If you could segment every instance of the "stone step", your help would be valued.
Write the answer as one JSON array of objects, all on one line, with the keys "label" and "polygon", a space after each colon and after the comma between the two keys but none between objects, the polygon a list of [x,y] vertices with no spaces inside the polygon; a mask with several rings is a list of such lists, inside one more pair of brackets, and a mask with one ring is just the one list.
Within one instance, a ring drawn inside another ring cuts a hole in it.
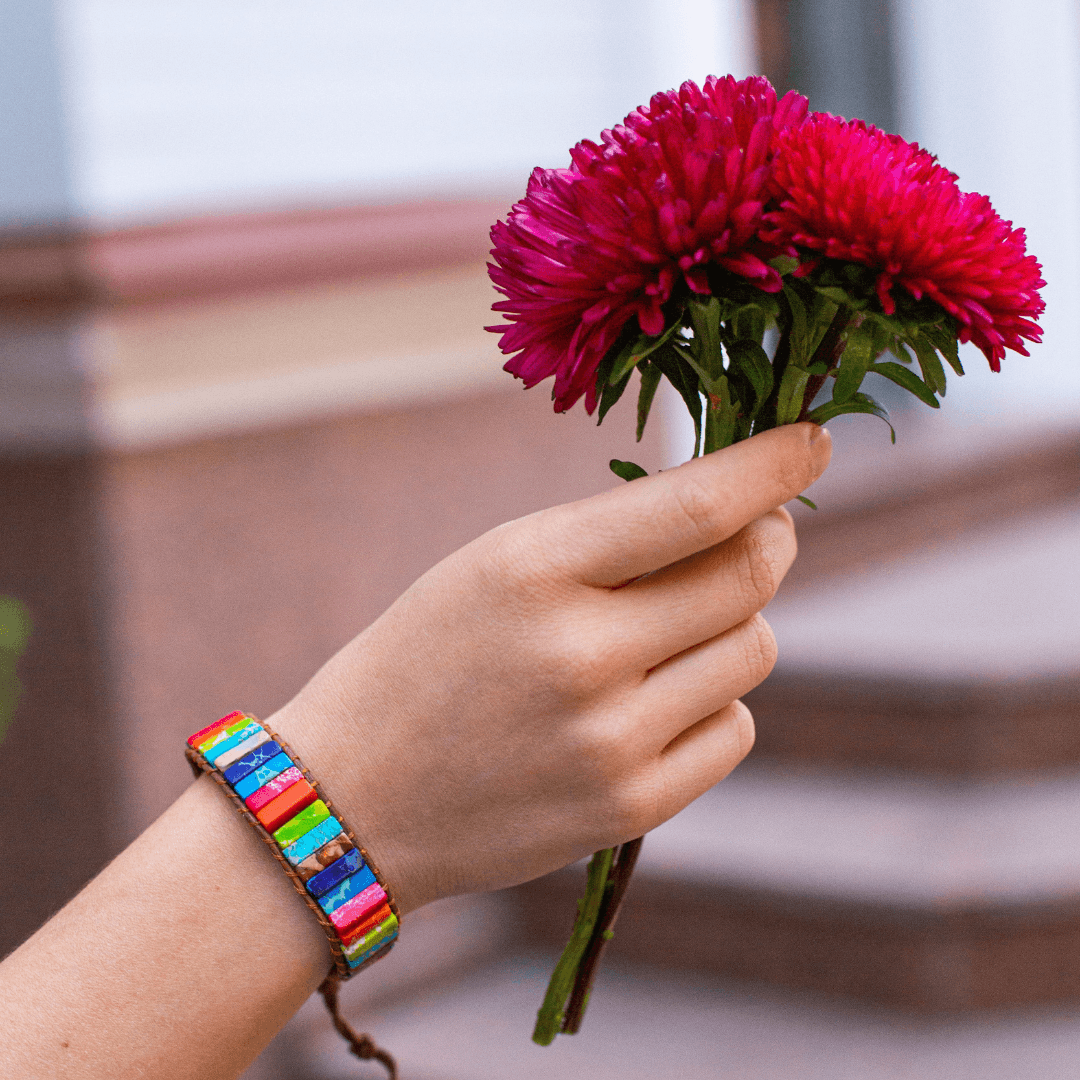
[{"label": "stone step", "polygon": [[[478,969],[458,979],[431,986],[416,998],[345,1009],[350,1020],[397,1056],[402,1080],[641,1080],[667,1076],[681,1080],[868,1080],[1074,1080],[1080,1055],[1080,1015],[1070,1010],[1035,1010],[948,1020],[912,1017],[793,992],[747,987],[709,975],[675,973],[644,966],[609,964],[600,973],[582,1031],[543,1049],[528,1040],[553,957],[524,955]],[[384,1080],[384,1072],[350,1058],[318,1002],[311,1000],[283,1032],[245,1080]]]},{"label": "stone step", "polygon": [[1080,500],[1072,499],[994,531],[966,535],[962,544],[930,544],[926,550],[856,569],[849,577],[828,576],[811,585],[784,586],[766,613],[778,640],[779,660],[773,676],[746,698],[758,722],[757,756],[843,767],[883,767],[943,775],[979,776],[1080,766]]},{"label": "stone step", "polygon": [[[1064,777],[1041,782],[943,783],[898,776],[812,775],[745,766],[648,837],[609,952],[617,960],[727,976],[852,997],[916,1011],[950,1013],[1080,999],[1080,778]],[[562,945],[584,879],[580,865],[514,890],[530,940]]]}]

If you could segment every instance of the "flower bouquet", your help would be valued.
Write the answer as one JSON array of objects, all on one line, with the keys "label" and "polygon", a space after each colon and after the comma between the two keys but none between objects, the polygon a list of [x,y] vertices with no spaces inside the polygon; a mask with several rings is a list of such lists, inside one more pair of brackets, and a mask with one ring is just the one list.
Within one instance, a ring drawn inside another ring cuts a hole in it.
[{"label": "flower bouquet", "polygon": [[[638,374],[637,436],[640,441],[660,382],[667,378],[687,405],[696,433],[694,456],[717,450],[770,428],[806,420],[821,424],[846,413],[888,414],[861,386],[870,371],[890,380],[934,409],[946,392],[946,368],[963,375],[957,343],[975,342],[996,372],[1007,348],[1028,355],[1022,340],[1040,341],[1041,266],[1025,249],[1025,233],[997,215],[986,196],[961,191],[955,175],[919,146],[856,120],[809,112],[807,99],[792,91],[779,100],[767,79],[725,77],[658,94],[595,142],[584,140],[572,149],[569,169],[534,169],[524,198],[493,229],[491,279],[504,298],[493,306],[508,319],[494,327],[510,371],[530,387],[553,375],[555,411],[568,411],[580,398],[600,422]],[[532,1038],[542,1044],[579,1029],[594,972],[640,848],[641,839],[594,855],[570,941],[554,973]],[[634,462],[613,460],[609,467],[626,481],[646,474]]]}]

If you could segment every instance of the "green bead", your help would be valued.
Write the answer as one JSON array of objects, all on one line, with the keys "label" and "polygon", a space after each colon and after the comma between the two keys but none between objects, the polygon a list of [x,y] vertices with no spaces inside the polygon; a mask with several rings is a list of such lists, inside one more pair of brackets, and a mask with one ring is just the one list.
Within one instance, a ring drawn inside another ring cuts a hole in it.
[{"label": "green bead", "polygon": [[322,800],[318,799],[280,827],[272,834],[276,842],[283,848],[293,843],[329,817],[330,813],[326,805]]}]

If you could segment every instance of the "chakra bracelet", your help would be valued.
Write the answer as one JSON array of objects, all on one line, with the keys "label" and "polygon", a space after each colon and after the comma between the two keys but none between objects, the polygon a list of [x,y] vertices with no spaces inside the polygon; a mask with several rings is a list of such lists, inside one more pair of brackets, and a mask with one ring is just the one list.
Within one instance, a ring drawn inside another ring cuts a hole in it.
[{"label": "chakra bracelet", "polygon": [[185,753],[195,773],[208,772],[229,795],[236,807],[265,841],[320,922],[329,939],[337,982],[350,977],[389,952],[398,935],[399,913],[376,867],[298,757],[273,731],[250,715],[235,711],[189,737]]}]

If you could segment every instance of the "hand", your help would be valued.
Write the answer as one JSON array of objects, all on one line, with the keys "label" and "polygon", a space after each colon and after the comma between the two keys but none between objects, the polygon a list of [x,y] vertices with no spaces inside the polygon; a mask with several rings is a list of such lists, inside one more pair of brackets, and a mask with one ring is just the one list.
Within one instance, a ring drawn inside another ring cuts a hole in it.
[{"label": "hand", "polygon": [[810,485],[827,466],[832,446],[823,428],[801,424],[776,429],[654,477],[644,478],[590,499],[538,513],[496,528],[437,565],[319,672],[305,689],[270,721],[319,777],[390,883],[404,912],[447,895],[511,886],[653,829],[720,780],[748,753],[753,741],[753,719],[738,698],[763,680],[775,662],[775,642],[760,612],[771,598],[797,552],[791,517],[780,506]]}]

